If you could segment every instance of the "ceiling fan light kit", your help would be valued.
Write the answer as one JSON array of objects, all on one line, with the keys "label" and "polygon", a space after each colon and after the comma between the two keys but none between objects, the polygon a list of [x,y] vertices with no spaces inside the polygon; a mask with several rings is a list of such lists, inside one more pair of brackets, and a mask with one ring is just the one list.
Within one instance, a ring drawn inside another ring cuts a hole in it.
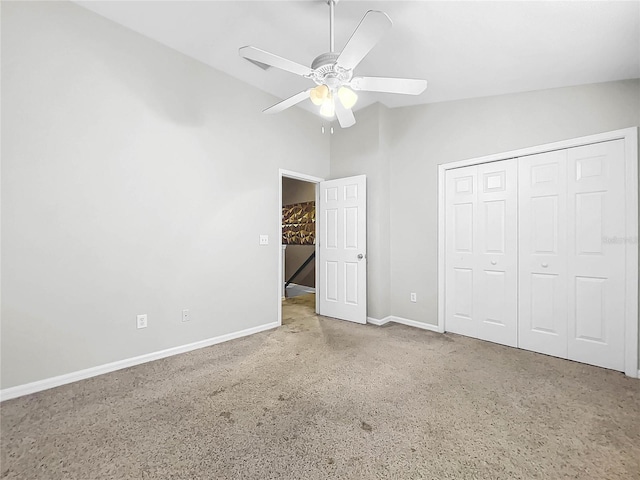
[{"label": "ceiling fan light kit", "polygon": [[320,55],[313,60],[310,68],[252,46],[246,46],[239,49],[239,54],[248,60],[275,67],[311,79],[317,86],[294,95],[264,110],[264,113],[277,113],[309,98],[315,106],[320,106],[320,115],[331,118],[336,117],[342,129],[356,124],[352,109],[359,98],[353,90],[414,95],[421,94],[426,88],[427,84],[426,80],[414,79],[375,77],[353,77],[354,69],[392,26],[391,20],[384,12],[372,10],[367,11],[340,54],[334,51],[334,7],[338,0],[327,0],[330,11],[330,51]]},{"label": "ceiling fan light kit", "polygon": [[335,114],[335,105],[333,97],[330,93],[325,99],[322,104],[320,108],[320,114],[325,117],[329,118],[333,118]]},{"label": "ceiling fan light kit", "polygon": [[358,97],[356,93],[352,90],[345,86],[341,86],[338,91],[338,97],[342,104],[345,108],[350,109],[356,104]]},{"label": "ceiling fan light kit", "polygon": [[329,88],[325,85],[319,85],[318,87],[311,89],[310,94],[310,98],[312,102],[317,106],[321,106],[326,99],[328,98],[329,94]]}]

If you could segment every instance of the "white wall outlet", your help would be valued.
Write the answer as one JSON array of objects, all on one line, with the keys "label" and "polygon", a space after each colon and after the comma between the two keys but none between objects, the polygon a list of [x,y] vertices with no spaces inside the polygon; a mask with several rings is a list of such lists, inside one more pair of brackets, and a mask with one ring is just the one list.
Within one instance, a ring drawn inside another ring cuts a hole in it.
[{"label": "white wall outlet", "polygon": [[415,303],[416,301],[417,303],[417,296],[415,292],[411,292],[413,293],[410,293],[410,301]]},{"label": "white wall outlet", "polygon": [[148,327],[147,326],[147,314],[140,314],[142,315],[137,315],[137,328],[139,329]]},{"label": "white wall outlet", "polygon": [[262,245],[268,245],[269,243],[269,236],[267,235],[261,234],[259,238],[259,244]]},{"label": "white wall outlet", "polygon": [[182,312],[182,321],[185,322],[190,321],[190,313],[188,309],[183,309]]}]

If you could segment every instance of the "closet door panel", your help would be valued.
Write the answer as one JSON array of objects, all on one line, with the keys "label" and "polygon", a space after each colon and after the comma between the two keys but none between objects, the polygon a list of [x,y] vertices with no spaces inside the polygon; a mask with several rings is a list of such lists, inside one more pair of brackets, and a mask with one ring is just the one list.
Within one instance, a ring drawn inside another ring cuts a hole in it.
[{"label": "closet door panel", "polygon": [[475,259],[477,244],[476,228],[477,220],[477,194],[476,175],[477,167],[473,166],[447,171],[445,181],[445,202],[446,206],[445,221],[446,236],[445,255],[445,329],[450,332],[474,337],[478,336],[478,324],[475,313]]},{"label": "closet door panel", "polygon": [[616,370],[624,370],[624,348],[625,258],[624,237],[625,233],[624,164],[624,143],[620,140],[568,149],[568,266],[569,277],[568,340],[568,358],[578,361]]},{"label": "closet door panel", "polygon": [[519,311],[518,344],[520,348],[565,358],[567,357],[567,227],[566,188],[567,150],[562,150],[523,157],[519,159]]},{"label": "closet door panel", "polygon": [[625,216],[624,142],[616,140],[446,171],[445,330],[452,332],[616,370],[624,370],[625,288]]},{"label": "closet door panel", "polygon": [[477,226],[476,277],[474,285],[474,303],[479,326],[478,338],[510,346],[517,346],[517,180],[517,160],[511,159],[502,161],[478,165],[477,169],[478,191],[477,202],[478,222]]}]

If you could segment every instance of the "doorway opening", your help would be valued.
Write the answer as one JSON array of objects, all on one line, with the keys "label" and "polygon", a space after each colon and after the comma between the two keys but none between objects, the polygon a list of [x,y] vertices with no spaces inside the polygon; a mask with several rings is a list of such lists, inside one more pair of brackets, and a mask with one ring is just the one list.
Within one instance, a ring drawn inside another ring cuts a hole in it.
[{"label": "doorway opening", "polygon": [[[293,179],[312,183],[315,191],[315,203],[318,213],[315,217],[315,257],[307,261],[315,263],[315,302],[311,301],[311,306],[315,303],[315,314],[365,324],[367,319],[366,202],[367,194],[365,174],[326,181],[319,178],[280,169],[279,191],[278,227],[283,229],[283,179]],[[294,282],[291,278],[285,278],[286,270],[286,249],[284,245],[278,251],[278,312],[279,324],[283,322],[282,301],[286,294],[285,283]]]},{"label": "doorway opening", "polygon": [[310,182],[285,177],[282,181],[282,246],[283,250],[284,288],[283,297],[288,298],[315,294],[315,261],[316,185]]},{"label": "doorway opening", "polygon": [[319,226],[317,220],[316,210],[318,191],[317,185],[322,179],[298,173],[280,170],[280,206],[278,223],[280,227],[281,241],[278,284],[279,288],[279,319],[281,324],[292,318],[302,318],[316,315],[318,311],[317,305],[318,283],[316,239]]}]

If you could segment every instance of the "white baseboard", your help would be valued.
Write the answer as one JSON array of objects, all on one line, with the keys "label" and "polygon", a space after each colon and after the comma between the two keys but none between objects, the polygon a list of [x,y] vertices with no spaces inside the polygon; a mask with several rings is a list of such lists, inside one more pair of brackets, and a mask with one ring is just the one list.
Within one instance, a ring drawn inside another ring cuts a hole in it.
[{"label": "white baseboard", "polygon": [[439,331],[438,326],[404,318],[395,316],[387,316],[382,319],[378,319],[371,317],[367,317],[367,323],[378,326],[381,326],[391,322],[397,323],[409,326],[427,330],[442,333],[444,333]]},{"label": "white baseboard", "polygon": [[188,344],[130,358],[54,377],[0,390],[0,402],[71,383],[96,376],[152,361],[187,352],[221,343],[238,338],[254,334],[280,326],[279,321],[270,323]]},{"label": "white baseboard", "polygon": [[401,324],[413,327],[427,330],[440,333],[444,332],[440,332],[437,325],[429,324],[399,317],[395,316],[391,316],[390,321]]},{"label": "white baseboard", "polygon": [[382,326],[391,321],[391,318],[392,317],[388,316],[382,319],[378,319],[371,317],[367,317],[367,323],[378,326]]}]

